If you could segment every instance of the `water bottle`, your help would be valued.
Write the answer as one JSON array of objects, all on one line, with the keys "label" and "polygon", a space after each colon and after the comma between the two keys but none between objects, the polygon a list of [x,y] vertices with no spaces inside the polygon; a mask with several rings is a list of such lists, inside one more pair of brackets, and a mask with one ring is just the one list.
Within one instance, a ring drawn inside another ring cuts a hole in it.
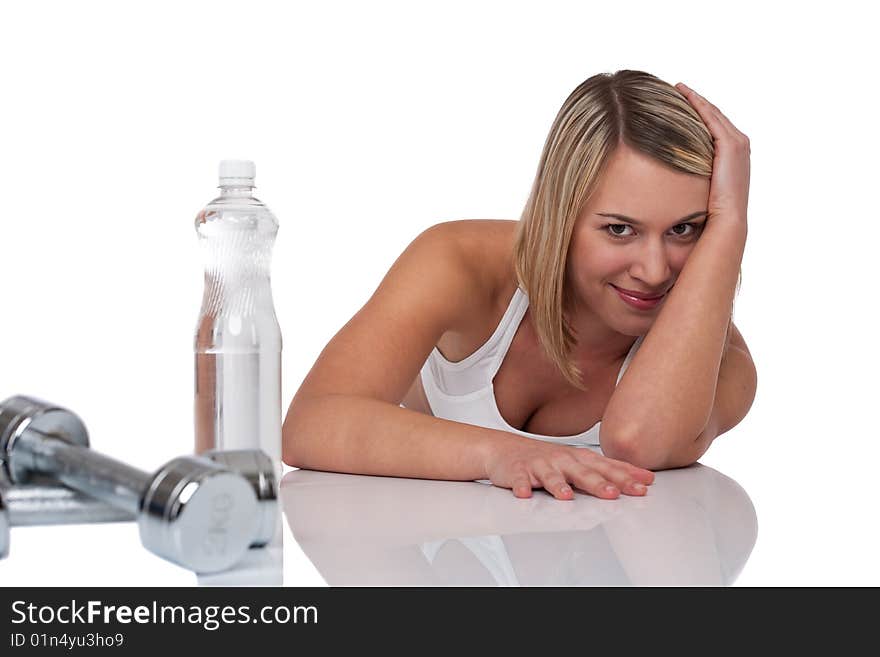
[{"label": "water bottle", "polygon": [[224,159],[219,166],[219,195],[198,214],[195,222],[204,262],[204,295],[195,333],[195,452],[201,453],[209,449],[261,449],[272,458],[279,478],[281,470],[281,334],[274,307],[270,284],[271,252],[278,228],[277,220],[266,206],[254,196],[255,164],[249,161]]}]

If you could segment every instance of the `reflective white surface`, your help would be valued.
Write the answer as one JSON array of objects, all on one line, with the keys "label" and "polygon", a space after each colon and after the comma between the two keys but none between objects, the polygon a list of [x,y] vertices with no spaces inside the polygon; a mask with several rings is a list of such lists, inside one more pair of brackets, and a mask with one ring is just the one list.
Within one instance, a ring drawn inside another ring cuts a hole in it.
[{"label": "reflective white surface", "polygon": [[[283,551],[280,545],[249,550],[241,561],[227,571],[206,575],[200,575],[148,552],[141,546],[136,523],[131,522],[15,527],[11,531],[11,548],[9,557],[0,561],[0,586],[141,587],[167,586],[176,587],[211,586],[278,586],[283,584]],[[289,535],[284,538],[284,550],[290,550],[297,560],[296,547]]]},{"label": "reflective white surface", "polygon": [[249,549],[243,559],[232,568],[222,572],[196,575],[197,583],[202,586],[283,586],[283,550],[279,544],[267,547]]},{"label": "reflective white surface", "polygon": [[674,586],[731,585],[749,557],[757,537],[757,518],[750,498],[736,482],[713,469],[698,464],[689,468],[659,472],[647,496],[604,500],[578,493],[573,501],[559,501],[537,489],[529,499],[516,499],[509,490],[475,482],[454,482],[353,475],[300,470],[290,471],[282,480],[281,497],[285,515],[294,539],[330,586],[451,586]]}]

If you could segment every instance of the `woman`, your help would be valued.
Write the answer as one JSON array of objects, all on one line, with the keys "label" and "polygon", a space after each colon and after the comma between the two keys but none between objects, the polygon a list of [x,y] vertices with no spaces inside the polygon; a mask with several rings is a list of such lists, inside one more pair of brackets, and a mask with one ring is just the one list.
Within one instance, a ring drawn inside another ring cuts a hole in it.
[{"label": "woman", "polygon": [[735,426],[747,413],[755,394],[756,374],[747,346],[732,321],[732,308],[747,231],[749,142],[718,109],[682,84],[673,87],[646,73],[628,70],[591,77],[571,92],[552,126],[521,221],[456,221],[435,225],[418,236],[398,258],[372,297],[326,346],[293,399],[283,427],[283,461],[295,467],[351,473],[454,480],[489,480],[523,498],[541,486],[558,499],[573,499],[572,486],[601,498],[644,494],[656,470],[694,464],[717,436]]}]

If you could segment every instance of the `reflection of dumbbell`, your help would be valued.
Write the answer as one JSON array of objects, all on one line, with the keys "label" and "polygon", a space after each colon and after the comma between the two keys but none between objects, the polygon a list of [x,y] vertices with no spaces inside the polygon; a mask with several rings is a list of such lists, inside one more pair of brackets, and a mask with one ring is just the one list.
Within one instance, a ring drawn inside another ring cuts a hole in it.
[{"label": "reflection of dumbbell", "polygon": [[[41,483],[13,485],[0,468],[0,560],[8,555],[10,543],[9,529],[14,526],[26,526],[135,521],[137,515],[59,484]],[[260,450],[209,451],[201,455],[245,477],[252,485],[259,501],[259,527],[251,548],[262,547],[269,543],[274,535],[277,510],[276,478],[271,460]]]},{"label": "reflection of dumbbell", "polygon": [[244,478],[206,459],[195,457],[181,457],[172,460],[151,475],[109,458],[88,448],[87,432],[81,420],[70,411],[33,398],[15,396],[0,403],[0,458],[11,481],[16,484],[25,483],[35,474],[42,475],[136,515],[142,544],[155,554],[198,572],[216,572],[230,567],[237,562],[256,539],[260,514],[254,489]]}]

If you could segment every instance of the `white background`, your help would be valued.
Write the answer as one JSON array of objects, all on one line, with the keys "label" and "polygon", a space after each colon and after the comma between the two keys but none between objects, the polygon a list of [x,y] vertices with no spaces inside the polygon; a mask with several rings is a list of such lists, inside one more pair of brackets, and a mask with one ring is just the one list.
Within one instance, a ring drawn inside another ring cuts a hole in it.
[{"label": "white background", "polygon": [[[702,462],[737,480],[752,498],[760,523],[757,543],[737,585],[878,585],[876,376],[877,212],[876,34],[863,2],[836,2],[832,12],[812,3],[708,4],[704,2],[625,3],[553,2],[322,3],[246,2],[80,2],[3,3],[0,15],[0,290],[0,397],[26,393],[65,405],[84,417],[96,448],[149,470],[192,448],[192,335],[201,298],[201,265],[193,219],[215,193],[217,162],[226,157],[256,161],[258,193],[282,224],[274,250],[273,289],[283,336],[283,410],[325,343],[365,302],[400,251],[428,225],[457,218],[519,218],[550,123],[571,89],[594,73],[630,68],[648,71],[673,84],[682,80],[712,101],[752,140],[750,230],[735,318],[758,366],[758,396],[747,419],[713,446]],[[69,557],[68,571],[92,572],[95,584],[171,584],[192,582],[157,559],[144,559],[123,539],[102,542],[98,529],[57,530],[14,532],[13,555],[0,565],[0,586],[83,582],[46,567],[25,545],[45,541]],[[323,580],[287,535],[285,583],[320,586]]]}]

